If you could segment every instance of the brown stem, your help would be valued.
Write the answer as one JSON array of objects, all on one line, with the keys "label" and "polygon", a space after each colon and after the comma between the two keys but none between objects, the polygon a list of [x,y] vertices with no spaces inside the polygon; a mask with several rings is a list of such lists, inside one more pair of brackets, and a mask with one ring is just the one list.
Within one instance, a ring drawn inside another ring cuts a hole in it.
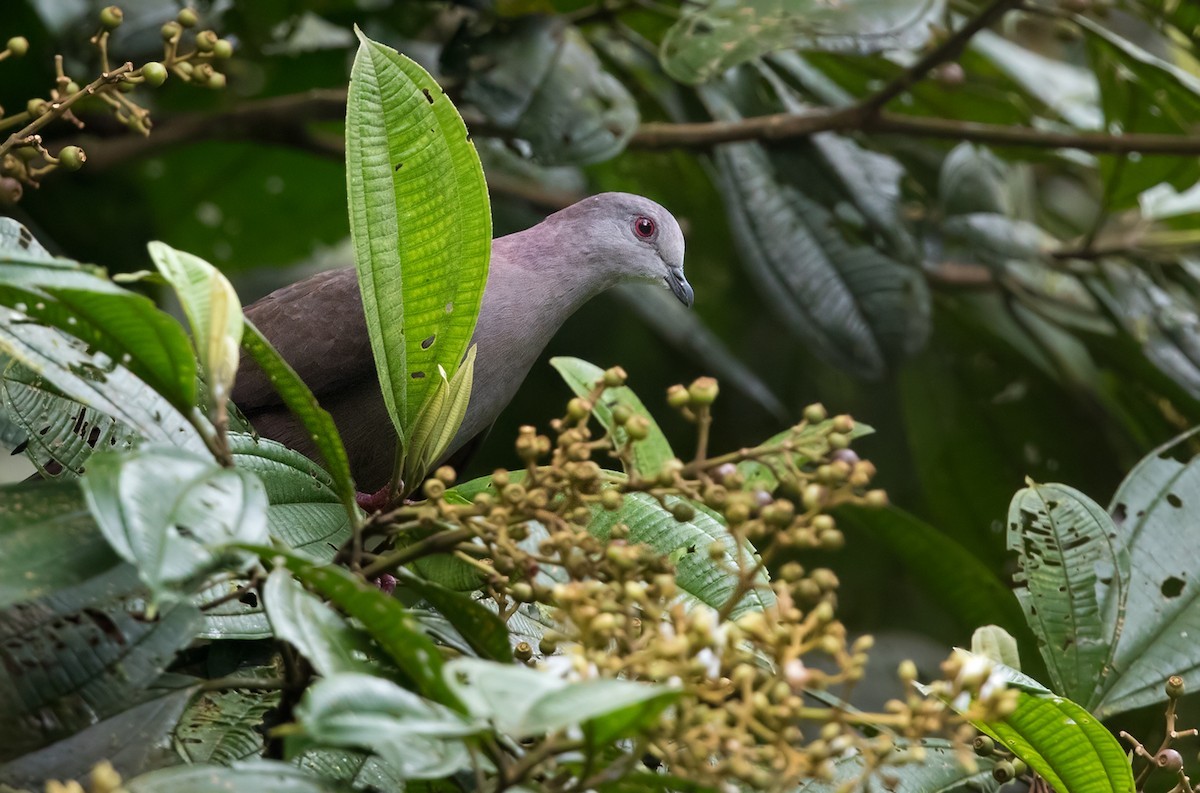
[{"label": "brown stem", "polygon": [[26,127],[11,134],[5,142],[0,145],[0,158],[31,135],[35,134],[49,123],[65,114],[73,104],[85,96],[92,95],[104,87],[121,82],[126,74],[133,70],[132,63],[128,62],[110,72],[106,72],[76,93],[59,102],[51,103],[49,111],[31,121]]}]

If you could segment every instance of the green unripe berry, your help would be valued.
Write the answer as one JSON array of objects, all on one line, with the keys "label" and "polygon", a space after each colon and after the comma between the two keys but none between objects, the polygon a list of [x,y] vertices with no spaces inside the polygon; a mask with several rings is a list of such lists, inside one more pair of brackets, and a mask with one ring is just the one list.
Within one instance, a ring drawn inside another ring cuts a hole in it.
[{"label": "green unripe berry", "polygon": [[182,27],[189,28],[194,27],[199,21],[197,13],[192,8],[184,8],[177,15],[177,21]]},{"label": "green unripe berry", "polygon": [[24,37],[20,36],[9,38],[6,45],[7,49],[15,57],[22,57],[28,52],[29,46],[28,40]]},{"label": "green unripe berry", "polygon": [[1177,675],[1173,675],[1166,680],[1165,688],[1165,692],[1168,697],[1172,699],[1177,699],[1183,696],[1185,692],[1185,687],[1183,678]]},{"label": "green unripe berry", "polygon": [[613,388],[625,385],[627,378],[627,374],[622,367],[617,366],[610,368],[604,372],[603,382],[606,387]]},{"label": "green unripe berry", "polygon": [[852,432],[855,425],[852,417],[848,415],[842,414],[833,418],[831,426],[834,432],[848,434]]},{"label": "green unripe berry", "polygon": [[568,402],[566,415],[568,420],[575,422],[583,420],[590,414],[592,407],[590,401],[579,398],[573,398]]},{"label": "green unripe berry", "polygon": [[825,420],[827,416],[826,408],[821,403],[815,403],[807,406],[804,410],[803,415],[804,420],[810,423],[819,423]]},{"label": "green unripe berry", "polygon": [[623,501],[623,496],[620,491],[614,488],[610,488],[601,492],[600,497],[600,502],[604,509],[611,511],[615,511],[621,508]]},{"label": "green unripe berry", "polygon": [[848,448],[850,441],[848,435],[841,433],[834,432],[827,437],[827,441],[831,449],[836,450],[842,450]]},{"label": "green unripe berry", "polygon": [[718,382],[714,378],[708,377],[699,377],[688,388],[688,393],[691,399],[692,404],[699,406],[708,406],[712,404],[718,396],[719,390]]},{"label": "green unripe berry", "polygon": [[913,661],[906,659],[899,664],[898,673],[900,680],[906,683],[910,683],[916,680],[918,673],[917,667]]},{"label": "green unripe berry", "polygon": [[622,404],[617,404],[612,410],[612,416],[614,423],[618,426],[624,426],[633,415],[632,409],[628,405]]},{"label": "green unripe berry", "polygon": [[13,152],[17,158],[25,162],[29,162],[40,156],[40,152],[33,146],[24,146],[14,149]]},{"label": "green unripe berry", "polygon": [[36,118],[45,114],[49,109],[49,104],[44,99],[38,98],[28,100],[26,107],[27,112],[32,116]]},{"label": "green unripe berry", "polygon": [[213,72],[204,83],[205,87],[216,90],[223,89],[226,85],[226,75],[219,72]]},{"label": "green unripe berry", "polygon": [[886,507],[889,502],[886,491],[879,489],[870,491],[865,494],[865,501],[868,506],[878,508]]},{"label": "green unripe berry", "polygon": [[161,36],[164,41],[168,41],[176,38],[182,34],[182,26],[177,22],[171,21],[164,24],[161,29]]},{"label": "green unripe berry", "polygon": [[432,500],[436,500],[442,497],[446,490],[445,484],[439,479],[434,478],[426,481],[423,488],[427,497]]},{"label": "green unripe berry", "polygon": [[513,649],[514,657],[518,660],[523,662],[528,661],[532,658],[533,652],[531,645],[527,642],[519,642]]},{"label": "green unripe berry", "polygon": [[114,5],[110,5],[102,10],[99,15],[101,26],[107,30],[111,30],[117,28],[123,21],[123,13],[122,9]]},{"label": "green unripe berry", "polygon": [[168,74],[166,67],[161,62],[149,62],[142,67],[141,72],[142,76],[147,84],[153,87],[157,87],[162,85],[166,81]]},{"label": "green unripe berry", "polygon": [[519,582],[509,586],[509,593],[513,600],[524,603],[532,601],[534,596],[533,589],[529,583],[523,582]]},{"label": "green unripe berry", "polygon": [[[987,757],[993,755],[996,747],[994,740],[990,737],[986,735],[979,735],[974,740],[972,746],[975,753],[982,757]],[[915,665],[913,665],[914,676],[910,679],[915,679]],[[912,664],[911,660],[904,663]]]},{"label": "green unripe berry", "polygon": [[233,56],[233,46],[231,42],[225,39],[219,39],[215,44],[212,52],[213,58],[224,60]]},{"label": "green unripe berry", "polygon": [[197,51],[205,53],[212,52],[218,40],[217,34],[211,30],[204,30],[196,34],[195,39],[195,44]]},{"label": "green unripe berry", "polygon": [[448,486],[454,483],[456,476],[455,470],[449,466],[444,465],[435,470],[435,477],[446,485]]},{"label": "green unripe berry", "polygon": [[625,428],[630,438],[636,441],[644,440],[648,436],[650,427],[649,422],[644,416],[635,415],[626,423]]},{"label": "green unripe berry", "polygon": [[1008,761],[999,761],[993,768],[993,778],[998,782],[1004,783],[1015,779],[1017,775],[1014,765]]},{"label": "green unripe berry", "polygon": [[174,68],[186,79],[191,79],[194,69],[192,63],[185,61],[175,63]]},{"label": "green unripe berry", "polygon": [[681,502],[676,503],[671,506],[670,510],[674,518],[680,522],[686,522],[692,520],[695,516],[695,510],[693,506],[686,502]]},{"label": "green unripe berry", "polygon": [[670,407],[678,409],[687,406],[691,400],[688,390],[679,383],[670,387],[667,392],[667,402]]},{"label": "green unripe berry", "polygon": [[82,167],[86,160],[86,156],[83,150],[77,146],[66,146],[58,154],[59,165],[66,170],[71,171],[75,171]]}]

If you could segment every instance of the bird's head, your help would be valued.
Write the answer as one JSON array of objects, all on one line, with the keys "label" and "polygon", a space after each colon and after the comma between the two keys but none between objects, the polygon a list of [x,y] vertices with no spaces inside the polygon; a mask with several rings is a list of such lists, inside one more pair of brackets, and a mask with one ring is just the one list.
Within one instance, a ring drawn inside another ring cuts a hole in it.
[{"label": "bird's head", "polygon": [[569,243],[584,255],[590,267],[613,283],[628,281],[649,281],[666,285],[683,304],[692,306],[694,293],[684,274],[684,237],[677,221],[668,210],[651,200],[634,194],[611,192],[588,197],[548,219],[561,222],[570,237]]}]

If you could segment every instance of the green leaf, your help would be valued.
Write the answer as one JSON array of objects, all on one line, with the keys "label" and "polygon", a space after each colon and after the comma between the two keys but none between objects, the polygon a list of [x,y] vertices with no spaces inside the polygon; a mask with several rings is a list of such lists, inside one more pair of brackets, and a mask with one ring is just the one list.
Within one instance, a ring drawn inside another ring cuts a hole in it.
[{"label": "green leaf", "polygon": [[227,436],[236,467],[256,474],[263,484],[269,504],[267,511],[267,527],[271,536],[281,541],[290,549],[319,562],[332,561],[338,549],[352,536],[349,521],[332,477],[305,456],[271,440],[233,432]]},{"label": "green leaf", "polygon": [[[676,568],[676,581],[680,589],[712,608],[719,609],[726,605],[737,587],[737,562],[749,563],[753,549],[748,547],[739,549],[717,513],[694,504],[695,514],[691,520],[682,522],[676,520],[668,508],[685,500],[672,496],[666,496],[666,508],[648,493],[626,493],[621,508],[611,513],[597,506],[588,529],[593,535],[605,539],[618,521],[629,526],[629,543],[645,543],[663,556],[672,557]],[[732,620],[749,610],[762,610],[773,604],[775,599],[765,573],[760,573],[758,579],[759,586],[747,593],[729,615]],[[722,557],[715,561],[711,558],[709,548],[718,543],[726,549]]]},{"label": "green leaf", "polygon": [[367,655],[369,649],[366,637],[320,600],[304,591],[285,568],[277,568],[269,575],[263,594],[264,605],[275,637],[288,642],[310,661],[319,674],[329,677],[342,672],[368,673],[372,670],[362,657]]},{"label": "green leaf", "polygon": [[[815,354],[863,378],[879,378],[893,364],[923,347],[930,330],[930,299],[927,285],[919,270],[893,257],[894,240],[882,248],[861,239],[873,230],[869,214],[845,220],[819,201],[822,192],[831,203],[847,192],[846,184],[830,181],[828,162],[811,144],[770,152],[757,143],[724,144],[717,149],[718,182],[736,244],[750,275],[770,307]],[[717,120],[731,121],[742,117],[729,98],[715,90],[706,90],[702,96]],[[853,157],[842,150],[839,160]]]},{"label": "green leaf", "polygon": [[508,628],[498,615],[486,608],[471,596],[448,588],[402,569],[398,573],[401,580],[401,585],[413,591],[441,614],[458,632],[474,651],[484,658],[500,662],[511,663],[513,659]]},{"label": "green leaf", "polygon": [[1112,521],[1103,508],[1078,491],[1060,484],[1031,485],[1015,494],[1008,512],[1008,548],[1016,552],[1021,571],[1015,577],[1017,596],[1035,633],[1055,690],[1089,708],[1095,705],[1106,677],[1111,674],[1116,640],[1124,620],[1131,560]]},{"label": "green leaf", "polygon": [[[562,18],[527,15],[462,46],[463,58],[451,49],[445,58],[449,67],[467,79],[462,95],[502,128],[529,144],[532,161],[547,165],[596,163],[619,155],[639,123],[638,103],[623,84],[608,72],[583,35]],[[491,64],[482,69],[470,67],[480,62]]]},{"label": "green leaf", "polygon": [[263,370],[290,411],[302,422],[313,438],[314,444],[320,452],[332,479],[332,483],[350,523],[357,523],[360,513],[355,499],[356,493],[345,448],[332,417],[318,403],[311,391],[251,322],[244,320],[243,347]]},{"label": "green leaf", "polygon": [[267,498],[260,479],[248,472],[222,467],[209,460],[176,448],[145,446],[125,455],[105,454],[93,457],[82,483],[87,502],[103,534],[120,557],[137,565],[140,576],[159,601],[178,598],[177,588],[186,588],[206,574],[223,568],[244,569],[250,561],[246,554],[226,548],[233,542],[262,543],[268,540],[266,521]]},{"label": "green leaf", "polygon": [[264,564],[282,561],[295,576],[324,597],[348,616],[358,620],[375,641],[379,644],[414,683],[422,695],[440,703],[454,705],[454,696],[441,678],[442,660],[437,647],[417,626],[412,614],[395,599],[361,578],[340,567],[317,565],[302,556],[275,548],[246,546],[260,556]]},{"label": "green leaf", "polygon": [[663,39],[660,54],[664,69],[678,81],[694,84],[706,82],[731,67],[773,51],[784,49],[817,50],[863,54],[887,50],[918,49],[929,39],[931,26],[940,23],[944,7],[944,0],[847,0],[834,4],[817,0],[710,0],[689,8]]},{"label": "green leaf", "polygon": [[[937,604],[955,618],[960,628],[970,630],[979,625],[1000,624],[1015,632],[1022,629],[1025,623],[1018,603],[1009,588],[998,576],[957,540],[907,512],[895,507],[876,509],[846,505],[836,511],[837,523],[863,532],[862,541],[882,544],[905,569],[914,582],[934,598]],[[850,541],[853,548],[855,540],[852,534]]]},{"label": "green leaf", "polygon": [[157,770],[125,781],[122,788],[130,793],[211,793],[215,789],[224,793],[261,793],[268,790],[274,793],[347,793],[349,788],[333,781],[314,776],[295,766],[277,761],[258,759],[251,761],[236,763],[230,767],[203,764],[179,766]]},{"label": "green leaf", "polygon": [[[1134,793],[1135,789],[1131,768],[1123,748],[1099,720],[1073,701],[1029,686],[1029,678],[1000,664],[993,664],[993,676],[1010,681],[1018,691],[1018,703],[1014,712],[998,722],[971,722],[1018,756],[1057,790],[1073,793]],[[974,656],[961,650],[965,663],[971,663]]]},{"label": "green leaf", "polygon": [[[995,762],[988,758],[974,758],[977,769],[967,769],[961,762],[961,749],[943,739],[927,739],[919,742],[900,741],[890,754],[882,759],[882,765],[878,772],[869,776],[872,781],[861,788],[854,784],[867,774],[867,765],[861,754],[852,752],[833,761],[833,779],[823,780],[814,779],[800,783],[795,793],[840,793],[849,785],[854,785],[853,789],[873,790],[880,787],[892,793],[994,793],[1001,785],[993,779],[991,768]],[[924,755],[920,762],[914,762],[912,752],[919,745]]]},{"label": "green leaf", "polygon": [[204,441],[189,420],[167,399],[105,353],[91,348],[51,327],[27,322],[25,315],[0,306],[0,353],[10,357],[44,380],[65,397],[122,423],[148,441],[168,443],[206,453]]},{"label": "green leaf", "polygon": [[372,791],[413,790],[414,786],[406,783],[404,779],[397,771],[374,755],[352,749],[310,749],[295,759],[296,765],[323,778],[353,786],[357,790]]},{"label": "green leaf", "polygon": [[261,755],[264,744],[264,717],[279,705],[282,692],[254,690],[203,691],[188,707],[180,719],[174,733],[176,749],[188,764],[213,763],[226,766]]},{"label": "green leaf", "polygon": [[230,597],[249,581],[244,576],[230,579],[221,579],[195,593],[190,600],[203,610],[203,626],[198,635],[203,638],[229,640],[251,640],[271,637],[272,631],[261,602],[253,592],[214,605],[210,605],[221,598]]},{"label": "green leaf", "polygon": [[1124,480],[1114,496],[1109,509],[1129,557],[1129,577],[1124,615],[1111,665],[1118,671],[1107,677],[1096,712],[1101,718],[1165,700],[1163,685],[1168,676],[1177,674],[1192,680],[1200,671],[1200,649],[1192,639],[1200,633],[1200,584],[1194,572],[1200,568],[1200,549],[1190,537],[1200,503],[1200,458],[1193,457],[1190,448],[1193,433],[1187,433],[1147,455]]},{"label": "green leaf", "polygon": [[47,483],[32,485],[12,485],[0,488],[0,607],[39,597],[80,583],[117,565],[119,561],[96,527],[77,482]]},{"label": "green leaf", "polygon": [[[625,405],[633,414],[644,417],[649,423],[648,435],[645,439],[633,442],[634,471],[626,472],[644,477],[654,477],[661,471],[665,463],[675,458],[668,441],[651,414],[633,390],[626,386],[614,388],[606,388],[600,399],[593,404],[592,412],[596,419],[613,438],[617,446],[622,446],[630,440],[624,428],[615,425],[611,411],[618,405]],[[581,398],[588,398],[596,388],[605,371],[590,363],[577,358],[565,357],[551,358],[551,363],[574,393]]]},{"label": "green leaf", "polygon": [[215,267],[197,256],[176,250],[161,242],[151,242],[148,246],[150,256],[158,269],[175,290],[191,326],[195,346],[202,364],[213,404],[222,405],[229,399],[239,360],[239,348],[243,331],[243,318],[240,302],[231,284]]},{"label": "green leaf", "polygon": [[[645,725],[678,696],[679,692],[666,686],[619,680],[595,680],[571,682],[551,673],[517,665],[503,665],[478,659],[460,658],[447,663],[444,674],[470,714],[479,720],[493,725],[498,732],[520,738],[539,736],[573,726],[591,725],[598,743],[606,743]],[[637,717],[631,717],[630,708],[636,708]]]},{"label": "green leaf", "polygon": [[6,785],[31,790],[42,789],[48,779],[86,779],[98,763],[106,760],[127,776],[158,767],[178,763],[179,758],[169,744],[171,736],[194,691],[191,687],[167,687],[156,683],[153,688],[118,706],[125,709],[94,723],[77,725],[78,731],[41,749],[28,753],[0,766],[0,779]]},{"label": "green leaf", "polygon": [[[129,449],[141,439],[140,434],[110,417],[66,397],[47,382],[46,378],[12,361],[0,377],[0,410],[25,434],[25,454],[44,476],[73,478],[81,475],[85,464],[96,449],[121,451]],[[52,463],[58,466],[53,474],[46,469]]]},{"label": "green leaf", "polygon": [[133,569],[122,565],[79,586],[0,612],[0,714],[0,761],[9,760],[76,733],[94,723],[126,710],[156,678],[177,652],[191,641],[199,625],[199,612],[188,603],[166,608],[156,619],[148,619],[137,596],[139,587]]},{"label": "green leaf", "polygon": [[[827,437],[832,425],[832,418],[815,424],[798,425],[778,433],[760,444],[760,448],[770,449],[782,446],[788,442],[792,445],[791,465],[798,469],[811,462],[829,450]],[[772,468],[755,460],[746,460],[737,464],[737,469],[744,479],[743,488],[747,490],[760,489],[772,492],[779,486],[779,480]],[[872,434],[875,430],[865,423],[856,422],[847,437],[852,440]]]},{"label": "green leaf", "polygon": [[351,234],[368,329],[385,402],[400,439],[406,440],[431,390],[436,387],[438,367],[456,373],[473,332],[487,276],[492,233],[488,194],[479,159],[461,117],[441,88],[421,67],[397,52],[360,34],[361,45],[354,61],[347,107],[346,142]]},{"label": "green leaf", "polygon": [[1012,210],[1012,201],[1007,191],[1005,180],[1008,170],[1004,163],[987,148],[964,142],[952,149],[943,160],[938,179],[938,201],[943,213],[949,215],[976,213],[996,213],[1007,216]]},{"label": "green leaf", "polygon": [[995,625],[985,625],[975,630],[972,636],[971,650],[973,654],[983,656],[1019,672],[1021,668],[1019,652],[1015,638],[1002,628]]},{"label": "green leaf", "polygon": [[306,739],[318,745],[370,749],[405,778],[432,779],[446,777],[469,765],[470,757],[462,738],[480,733],[485,727],[442,705],[429,701],[386,680],[368,675],[343,673],[320,681],[308,689],[295,711]]}]

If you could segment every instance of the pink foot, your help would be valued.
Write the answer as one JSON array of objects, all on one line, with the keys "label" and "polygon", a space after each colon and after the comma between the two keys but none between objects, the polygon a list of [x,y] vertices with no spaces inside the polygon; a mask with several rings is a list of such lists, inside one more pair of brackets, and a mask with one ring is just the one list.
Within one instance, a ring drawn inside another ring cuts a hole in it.
[{"label": "pink foot", "polygon": [[356,493],[356,501],[359,507],[369,514],[386,510],[391,506],[389,487],[386,485],[374,493],[369,494],[360,492]]}]

